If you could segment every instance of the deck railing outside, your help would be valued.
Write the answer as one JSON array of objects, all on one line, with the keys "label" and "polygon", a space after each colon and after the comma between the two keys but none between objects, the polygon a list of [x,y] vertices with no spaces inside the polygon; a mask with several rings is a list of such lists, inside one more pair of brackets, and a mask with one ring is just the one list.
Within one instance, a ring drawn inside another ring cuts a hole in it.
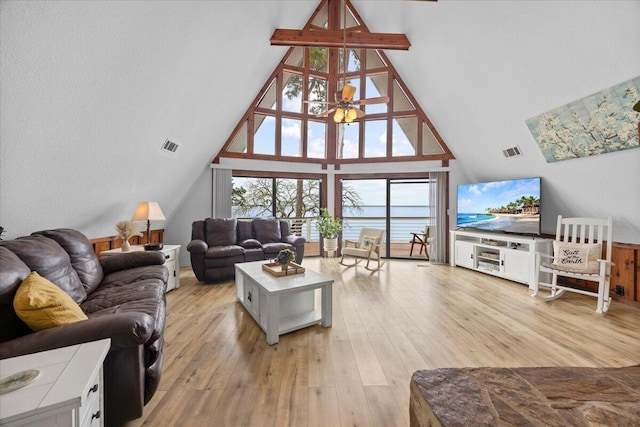
[{"label": "deck railing outside", "polygon": [[[410,242],[413,233],[424,231],[426,227],[432,223],[433,218],[399,217],[390,217],[390,227],[391,231],[390,240],[391,247],[390,256],[397,257],[409,257]],[[289,218],[290,226],[292,233],[304,237],[308,243],[307,253],[315,255],[319,254],[319,243],[320,237],[316,227],[316,217],[308,217],[306,218]],[[382,217],[343,217],[343,225],[342,240],[347,240],[358,241],[360,230],[365,227],[386,229],[386,218]],[[421,257],[417,250],[412,257]]]},{"label": "deck railing outside", "polygon": [[[391,235],[389,240],[393,243],[396,242],[403,242],[409,239],[412,232],[417,232],[424,231],[426,227],[431,224],[431,218],[401,217],[391,217],[390,221]],[[361,229],[365,227],[386,229],[386,219],[383,217],[343,217],[343,226],[342,239],[357,240]],[[316,227],[316,217],[309,217],[307,218],[288,218],[292,233],[303,237],[308,241],[318,241],[320,237]]]},{"label": "deck railing outside", "polygon": [[[422,217],[390,217],[390,224],[391,233],[390,240],[390,257],[409,257],[410,243],[412,233],[425,231],[426,226],[436,222],[432,218]],[[320,236],[316,226],[316,217],[292,217],[288,219],[291,232],[306,239],[305,254],[320,255]],[[386,229],[386,217],[343,217],[343,223],[342,240],[358,241],[360,230],[365,227]],[[425,258],[416,248],[412,258]],[[386,247],[382,255],[386,257]]]}]

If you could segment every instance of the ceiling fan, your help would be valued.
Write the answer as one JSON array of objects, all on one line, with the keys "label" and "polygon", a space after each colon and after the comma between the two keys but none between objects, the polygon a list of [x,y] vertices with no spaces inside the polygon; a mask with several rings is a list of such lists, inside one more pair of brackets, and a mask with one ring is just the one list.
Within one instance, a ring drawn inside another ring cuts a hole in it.
[{"label": "ceiling fan", "polygon": [[361,105],[385,103],[389,102],[389,97],[385,96],[373,98],[357,100],[353,100],[356,91],[355,87],[348,84],[346,76],[347,68],[346,32],[347,22],[346,18],[347,12],[346,1],[343,1],[343,9],[342,13],[343,19],[343,41],[342,52],[343,56],[342,61],[343,74],[342,83],[342,89],[335,93],[335,102],[326,102],[310,101],[317,103],[323,103],[328,105],[333,105],[333,107],[322,113],[315,116],[318,117],[327,117],[332,113],[334,113],[333,119],[335,123],[350,123],[357,119],[364,117],[365,113],[355,105]]},{"label": "ceiling fan", "polygon": [[[276,29],[270,40],[272,45],[307,47],[341,47],[343,56],[342,60],[343,68],[342,89],[335,93],[335,102],[330,102],[315,100],[303,101],[308,104],[323,104],[333,107],[322,113],[316,115],[316,117],[326,117],[335,112],[333,119],[337,123],[350,123],[357,119],[365,116],[364,112],[355,105],[386,103],[390,100],[387,96],[358,100],[352,100],[357,88],[347,84],[346,74],[347,64],[346,59],[347,55],[346,51],[347,45],[351,48],[380,49],[397,49],[408,50],[411,45],[405,34],[375,33],[351,31],[347,34],[346,16],[347,12],[347,0],[327,0],[330,5],[341,2],[343,7],[342,15],[343,19],[342,34],[337,30],[318,31],[307,29],[300,30]],[[412,0],[421,1],[437,2],[439,0]]]},{"label": "ceiling fan", "polygon": [[330,102],[310,101],[314,103],[322,103],[334,106],[323,113],[316,115],[316,117],[326,117],[333,113],[335,114],[333,118],[336,123],[350,123],[357,119],[365,116],[365,113],[360,109],[355,106],[358,105],[362,105],[384,103],[390,102],[387,96],[357,100],[353,100],[356,88],[346,83],[346,80],[343,80],[343,88],[335,93],[336,102]]}]

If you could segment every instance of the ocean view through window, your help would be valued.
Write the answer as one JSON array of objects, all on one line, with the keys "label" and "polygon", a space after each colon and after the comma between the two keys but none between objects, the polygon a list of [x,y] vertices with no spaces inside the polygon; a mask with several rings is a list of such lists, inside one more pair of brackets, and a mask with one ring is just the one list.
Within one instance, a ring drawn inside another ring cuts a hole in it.
[{"label": "ocean view through window", "polygon": [[352,240],[357,240],[360,231],[363,227],[382,228],[386,230],[385,246],[383,250],[383,256],[398,258],[409,258],[409,241],[412,233],[422,232],[430,225],[435,225],[435,219],[429,204],[430,183],[428,178],[407,179],[389,178],[387,179],[358,179],[342,180],[342,185],[349,185],[361,198],[363,203],[358,207],[353,207],[343,203],[342,211],[343,225],[343,239]]}]

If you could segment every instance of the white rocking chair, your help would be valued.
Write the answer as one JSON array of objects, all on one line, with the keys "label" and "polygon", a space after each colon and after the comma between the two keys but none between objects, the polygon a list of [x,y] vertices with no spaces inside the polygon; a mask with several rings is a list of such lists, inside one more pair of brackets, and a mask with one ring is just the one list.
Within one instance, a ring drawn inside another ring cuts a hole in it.
[{"label": "white rocking chair", "polygon": [[[612,244],[612,219],[582,218],[563,218],[558,215],[556,237],[553,243],[554,256],[536,252],[536,266],[533,296],[537,296],[541,287],[550,289],[550,295],[540,298],[547,301],[555,299],[563,295],[567,291],[597,297],[597,313],[604,313],[608,310],[611,300],[609,293],[610,283]],[[598,291],[594,292],[560,285],[557,284],[558,277],[565,277],[590,281],[598,283]],[[540,273],[546,273],[551,279],[550,283],[540,282]]]},{"label": "white rocking chair", "polygon": [[[356,265],[364,259],[368,260],[364,268],[370,271],[378,271],[384,264],[381,260],[381,247],[384,240],[385,233],[385,229],[367,228],[361,229],[358,242],[346,240],[344,242],[340,264],[350,267]],[[345,256],[351,257],[355,259],[353,263],[349,264],[344,262]],[[377,262],[377,267],[369,269],[369,265],[372,260]],[[353,248],[348,245],[353,243]]]}]

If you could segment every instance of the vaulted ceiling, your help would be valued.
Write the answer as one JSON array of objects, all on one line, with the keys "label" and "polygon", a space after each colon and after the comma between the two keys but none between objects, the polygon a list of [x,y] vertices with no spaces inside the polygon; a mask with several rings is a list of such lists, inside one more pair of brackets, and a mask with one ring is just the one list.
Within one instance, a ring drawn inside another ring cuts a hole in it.
[{"label": "vaulted ceiling", "polygon": [[[171,224],[179,218],[186,200],[210,198],[210,163],[288,48],[269,44],[276,28],[301,28],[318,5],[318,0],[226,1],[155,1],[119,2],[82,0],[71,2],[35,1],[0,1],[0,221],[9,238],[43,228],[63,226],[78,228],[92,237],[113,234],[113,223],[130,217],[139,200],[158,200]],[[457,159],[451,166],[452,183],[510,176],[544,176],[548,200],[556,214],[561,212],[600,215],[615,209],[620,231],[640,243],[640,227],[630,213],[640,205],[639,149],[547,165],[524,123],[528,118],[637,76],[640,65],[637,43],[640,38],[640,1],[527,1],[441,0],[437,2],[395,0],[352,0],[371,32],[405,33],[412,47],[386,53]],[[580,183],[567,178],[601,168],[611,171],[591,183],[588,197]],[[501,150],[518,145],[525,156],[504,160]],[[172,155],[159,149],[168,137],[180,146]],[[177,235],[189,235],[188,226],[175,227]]]}]

